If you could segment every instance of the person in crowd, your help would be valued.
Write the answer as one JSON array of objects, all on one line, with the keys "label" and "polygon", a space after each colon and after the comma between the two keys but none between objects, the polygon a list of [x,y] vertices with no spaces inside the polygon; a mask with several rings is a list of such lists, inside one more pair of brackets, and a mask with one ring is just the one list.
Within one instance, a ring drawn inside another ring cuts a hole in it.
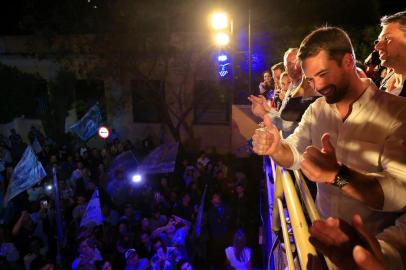
[{"label": "person in crowd", "polygon": [[29,253],[25,255],[23,259],[24,263],[24,268],[27,270],[33,269],[32,265],[34,265],[38,264],[38,262],[43,260],[42,254],[41,253],[41,249],[42,241],[39,239],[34,237],[30,240],[29,247]]},{"label": "person in crowd", "polygon": [[154,207],[152,210],[152,216],[150,219],[150,223],[151,231],[153,231],[158,228],[164,226],[168,223],[168,217],[165,215],[161,214],[161,212],[160,207]]},{"label": "person in crowd", "polygon": [[301,69],[297,60],[298,48],[289,48],[284,55],[284,64],[287,72],[292,81],[289,86],[287,91],[278,111],[272,108],[260,97],[256,97],[252,95],[249,98],[252,104],[252,112],[257,116],[263,118],[264,115],[269,114],[273,122],[282,132],[284,137],[286,137],[292,133],[297,126],[300,119],[305,110],[319,95],[310,86],[307,80],[303,79]]},{"label": "person in crowd", "polygon": [[13,148],[17,145],[23,141],[21,135],[16,132],[16,129],[13,128],[11,129],[10,130],[9,140],[12,148]]},{"label": "person in crowd", "polygon": [[382,80],[381,88],[392,94],[406,97],[406,88],[405,84],[406,76],[406,10],[404,10],[395,14],[381,18],[381,22],[382,30],[375,45],[375,49],[378,51],[382,66],[392,69],[393,72],[388,73],[387,77]]},{"label": "person in crowd", "polygon": [[216,268],[220,267],[223,263],[223,258],[222,253],[226,245],[227,241],[228,234],[231,229],[231,227],[234,222],[233,218],[234,216],[230,208],[222,200],[221,194],[216,192],[212,195],[211,200],[211,205],[208,211],[208,226],[210,239],[209,244],[209,255],[210,261]]},{"label": "person in crowd", "polygon": [[72,263],[72,270],[93,270],[97,269],[95,263],[98,261],[102,261],[103,259],[99,251],[96,247],[94,242],[91,239],[87,238],[83,238],[79,243],[79,255]]},{"label": "person in crowd", "polygon": [[128,224],[128,219],[124,219],[119,222],[118,229],[118,240],[116,244],[116,249],[120,254],[124,254],[126,250],[134,246],[135,235],[133,231],[130,230]]},{"label": "person in crowd", "polygon": [[198,159],[197,160],[197,164],[196,164],[198,169],[200,170],[204,168],[206,168],[206,167],[210,162],[210,160],[206,152],[204,151],[202,151]]},{"label": "person in crowd", "polygon": [[98,270],[113,270],[112,264],[107,260],[103,260],[105,261],[98,261],[95,263],[97,267],[95,268]]},{"label": "person in crowd", "polygon": [[271,99],[273,96],[274,91],[273,86],[271,73],[268,71],[264,71],[263,74],[263,80],[259,85],[259,93],[267,99]]},{"label": "person in crowd", "polygon": [[29,247],[27,244],[27,239],[29,239],[34,236],[33,235],[35,228],[35,224],[31,217],[30,213],[26,210],[22,211],[20,216],[16,223],[14,225],[11,232],[13,239],[13,241],[19,251],[21,256],[23,256],[29,252]]},{"label": "person in crowd", "polygon": [[213,176],[218,177],[219,173],[221,173],[221,179],[223,179],[228,177],[228,173],[229,169],[227,165],[225,163],[223,159],[219,159],[216,163],[213,170]]},{"label": "person in crowd", "polygon": [[[39,184],[25,191],[9,202],[7,210],[0,209],[0,221],[4,221],[4,228],[13,234],[4,240],[0,237],[0,263],[0,269],[54,269],[56,264],[49,259],[61,258],[61,269],[124,269],[130,262],[125,259],[125,252],[135,246],[140,258],[152,259],[153,264],[160,269],[164,267],[190,269],[192,264],[198,270],[211,266],[207,260],[208,234],[207,218],[208,208],[204,208],[201,218],[199,234],[191,229],[200,208],[191,202],[199,202],[206,183],[225,182],[231,177],[226,175],[234,171],[235,164],[226,165],[223,161],[226,156],[206,156],[209,160],[208,164],[203,157],[201,172],[194,168],[189,187],[185,187],[172,173],[158,178],[152,177],[137,189],[121,189],[123,196],[127,197],[119,207],[114,204],[111,197],[121,197],[105,191],[106,187],[115,188],[114,179],[108,179],[109,163],[122,150],[134,150],[129,143],[123,144],[115,143],[113,150],[111,144],[101,149],[87,148],[83,142],[72,138],[62,144],[42,145],[43,151],[37,154],[48,174]],[[52,182],[52,175],[50,171],[54,166],[57,171],[61,206],[62,222],[66,236],[63,249],[58,250],[55,242],[57,231],[55,220],[55,207],[53,191],[46,191],[46,184]],[[103,221],[103,226],[79,227],[90,197],[98,187]],[[11,155],[0,174],[4,178],[0,187],[6,190],[14,168],[6,166],[18,163]],[[152,228],[166,226],[167,229],[158,235],[163,238],[159,244],[163,247],[161,251],[154,250],[151,234]],[[233,228],[234,213],[232,205],[225,207],[223,202],[218,208],[220,216],[225,217],[221,211],[225,209],[228,228]],[[229,189],[234,190],[234,182],[230,179],[231,185],[224,186],[219,195],[226,202],[233,197]],[[168,216],[177,213],[191,221],[187,221],[179,217],[172,217],[170,223],[160,211]],[[239,170],[246,179],[248,175],[245,170]],[[190,263],[180,263],[180,259],[190,260]],[[189,164],[196,164],[198,158],[194,158]],[[218,266],[225,262],[221,255]],[[208,195],[215,188],[208,187]],[[219,255],[223,254],[224,246],[219,251]],[[46,199],[47,207],[43,206]]]},{"label": "person in crowd", "polygon": [[240,229],[235,232],[233,239],[233,246],[230,246],[225,249],[225,252],[227,260],[227,264],[232,265],[233,269],[240,270],[251,270],[252,266],[251,249],[247,247],[246,238],[245,234],[243,230]]},{"label": "person in crowd", "polygon": [[180,253],[176,247],[165,246],[167,245],[160,238],[156,238],[154,242],[154,246],[155,254],[152,256],[151,261],[151,270],[168,270],[173,269],[182,258],[181,254]]},{"label": "person in crowd", "polygon": [[165,242],[166,246],[176,246],[182,257],[183,258],[188,258],[186,247],[186,239],[192,223],[188,221],[177,216],[173,215],[169,220],[167,225],[159,228],[152,232],[152,237],[158,237]]},{"label": "person in crowd", "polygon": [[9,141],[11,146],[11,151],[12,157],[15,163],[16,164],[23,154],[26,148],[26,144],[24,143],[20,134],[19,135],[13,127],[10,131]]},{"label": "person in crowd", "polygon": [[[165,195],[159,191],[155,191],[153,195],[153,200],[150,208],[149,211],[150,212],[152,208],[160,208],[163,213],[165,213],[165,214],[170,212],[170,205],[167,200]],[[168,186],[167,195],[168,196],[170,196],[170,190]]]},{"label": "person in crowd", "polygon": [[4,265],[5,264],[7,263],[8,267],[12,269],[16,269],[18,266],[17,261],[18,261],[20,257],[19,252],[14,244],[11,240],[11,237],[8,232],[7,229],[4,225],[0,225],[0,257],[3,257],[5,261]]},{"label": "person in crowd", "polygon": [[191,201],[191,196],[189,193],[185,193],[181,196],[181,200],[180,203],[175,206],[173,210],[174,215],[175,215],[182,218],[183,219],[191,219],[193,215],[194,209],[194,207]]},{"label": "person in crowd", "polygon": [[270,155],[275,162],[284,167],[294,169],[301,169],[308,178],[318,184],[316,203],[322,217],[337,216],[348,222],[355,213],[360,214],[371,232],[375,234],[395,221],[398,211],[406,206],[406,162],[404,136],[406,129],[404,122],[406,115],[406,100],[380,91],[369,79],[359,79],[355,69],[355,57],[350,39],[344,31],[335,27],[324,27],[311,32],[302,42],[298,55],[306,78],[323,97],[319,99],[308,108],[295,132],[285,140],[281,139],[277,128],[273,125],[268,117],[264,117],[265,131],[258,128],[253,137],[254,151],[261,155]]},{"label": "person in crowd", "polygon": [[279,111],[281,107],[282,103],[286,96],[286,94],[292,81],[287,72],[282,72],[280,75],[280,85],[278,91],[276,92],[274,101],[276,106],[276,110]]},{"label": "person in crowd", "polygon": [[124,174],[121,170],[117,169],[114,173],[114,179],[110,181],[107,190],[115,206],[120,207],[124,206],[129,200],[129,191],[131,188],[129,183],[126,178]]},{"label": "person in crowd", "polygon": [[387,228],[382,232],[375,236],[368,231],[359,215],[354,215],[350,224],[338,218],[329,217],[327,220],[318,220],[313,223],[310,229],[310,242],[321,252],[326,256],[341,269],[362,269],[375,270],[392,269],[396,270],[405,268],[406,264],[406,259],[404,255],[406,252],[406,214],[403,215],[397,219],[395,224]]},{"label": "person in crowd", "polygon": [[36,126],[31,126],[30,130],[28,134],[28,138],[31,145],[36,139],[40,145],[41,143],[41,145],[45,143],[45,137],[40,130],[35,127]]},{"label": "person in crowd", "polygon": [[0,160],[4,162],[5,166],[6,165],[12,164],[13,160],[12,155],[10,151],[10,148],[5,144],[0,144]]},{"label": "person in crowd", "polygon": [[153,254],[153,245],[150,234],[145,232],[142,232],[140,235],[140,242],[138,250],[141,257],[151,259],[151,258]]},{"label": "person in crowd", "polygon": [[189,261],[185,260],[181,260],[178,264],[178,269],[181,270],[193,270],[193,268]]},{"label": "person in crowd", "polygon": [[158,190],[162,196],[165,196],[161,199],[167,200],[169,198],[169,194],[171,190],[171,188],[169,184],[168,179],[167,177],[161,177],[159,183],[159,185]]},{"label": "person in crowd", "polygon": [[150,233],[152,232],[151,227],[151,225],[149,217],[145,216],[141,219],[140,230],[140,232],[146,232]]},{"label": "person in crowd", "polygon": [[131,248],[126,251],[124,255],[126,262],[126,268],[125,266],[124,270],[142,270],[147,269],[149,265],[149,261],[147,259],[143,258],[139,258],[139,255],[135,249]]},{"label": "person in crowd", "polygon": [[194,174],[195,168],[192,166],[187,166],[185,170],[183,176],[183,182],[186,188],[190,186],[195,180]]},{"label": "person in crowd", "polygon": [[74,220],[75,221],[79,224],[82,217],[86,210],[87,203],[87,199],[85,195],[81,194],[77,194],[76,197],[76,204],[72,212],[72,216]]},{"label": "person in crowd", "polygon": [[271,71],[274,84],[274,90],[276,91],[280,89],[280,78],[282,73],[285,72],[285,67],[283,63],[284,62],[279,62],[271,67]]},{"label": "person in crowd", "polygon": [[133,205],[131,203],[127,203],[124,207],[123,212],[123,216],[120,218],[125,218],[130,227],[130,229],[133,228],[135,228],[137,223],[139,220]]},{"label": "person in crowd", "polygon": [[88,175],[85,167],[82,161],[78,161],[76,164],[76,169],[72,172],[69,180],[68,181],[70,188],[76,192],[76,190],[78,183],[77,183],[80,178],[84,178],[88,179]]},{"label": "person in crowd", "polygon": [[235,186],[235,193],[233,194],[233,198],[232,203],[234,207],[235,211],[235,227],[247,229],[248,224],[253,220],[252,217],[251,213],[252,209],[252,206],[250,206],[249,200],[246,193],[246,189],[244,185],[241,183],[236,183]]}]

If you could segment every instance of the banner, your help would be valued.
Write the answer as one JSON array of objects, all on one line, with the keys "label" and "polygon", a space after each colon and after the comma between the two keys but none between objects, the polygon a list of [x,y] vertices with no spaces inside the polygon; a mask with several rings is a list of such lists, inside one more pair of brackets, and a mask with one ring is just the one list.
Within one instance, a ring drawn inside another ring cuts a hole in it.
[{"label": "banner", "polygon": [[90,225],[99,225],[103,223],[103,217],[101,209],[99,196],[98,189],[96,189],[93,194],[86,208],[86,210],[81,220],[80,227]]},{"label": "banner", "polygon": [[22,192],[28,189],[36,184],[41,181],[41,179],[45,177],[46,173],[41,163],[37,158],[31,146],[27,146],[27,147],[21,159],[14,169],[7,191],[6,196],[6,203]]},{"label": "banner", "polygon": [[40,153],[42,150],[41,144],[39,142],[37,138],[35,138],[31,145],[36,154]]},{"label": "banner", "polygon": [[102,117],[100,109],[97,103],[95,105],[91,107],[85,115],[77,122],[70,127],[70,130],[78,136],[79,136],[81,140],[86,141],[93,137],[98,132],[98,128],[101,126],[102,122]]},{"label": "banner", "polygon": [[114,178],[114,175],[116,170],[120,170],[123,174],[128,175],[133,174],[136,170],[138,165],[138,161],[136,159],[134,155],[131,151],[127,151],[122,153],[115,157],[115,158],[111,164],[108,171],[109,178],[110,180]]},{"label": "banner", "polygon": [[171,144],[166,144],[162,145],[155,149],[149,154],[148,154],[139,167],[138,170],[140,173],[149,174],[164,173],[173,172],[175,168],[176,159],[179,145],[179,143],[175,143]]},{"label": "banner", "polygon": [[194,232],[197,237],[200,236],[201,230],[201,225],[203,216],[205,200],[207,191],[207,185],[205,185],[204,191],[201,198],[201,202],[199,208],[198,214],[196,218],[195,228]]}]

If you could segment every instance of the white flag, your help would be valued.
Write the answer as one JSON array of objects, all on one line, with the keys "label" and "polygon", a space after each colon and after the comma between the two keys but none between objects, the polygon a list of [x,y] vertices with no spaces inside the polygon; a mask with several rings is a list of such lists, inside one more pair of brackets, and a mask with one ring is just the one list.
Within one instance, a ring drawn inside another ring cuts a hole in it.
[{"label": "white flag", "polygon": [[86,208],[86,210],[82,218],[81,222],[80,227],[90,225],[98,225],[102,224],[103,220],[103,218],[100,203],[98,189],[96,189],[93,194]]}]

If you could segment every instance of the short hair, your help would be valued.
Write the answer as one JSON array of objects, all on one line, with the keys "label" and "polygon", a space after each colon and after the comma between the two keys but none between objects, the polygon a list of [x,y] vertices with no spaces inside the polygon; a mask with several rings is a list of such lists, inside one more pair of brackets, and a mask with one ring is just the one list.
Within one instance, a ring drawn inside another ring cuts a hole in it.
[{"label": "short hair", "polygon": [[280,77],[281,81],[284,76],[289,76],[288,72],[286,71],[285,71],[281,73]]},{"label": "short hair", "polygon": [[271,71],[274,71],[280,69],[278,70],[285,71],[285,68],[283,62],[280,62],[276,64],[271,67]]},{"label": "short hair", "polygon": [[381,18],[381,26],[388,25],[386,24],[393,23],[399,23],[400,25],[400,29],[404,32],[406,33],[406,10],[403,11],[399,12],[398,12],[392,15],[387,15]]},{"label": "short hair", "polygon": [[342,58],[346,53],[350,53],[355,58],[353,47],[350,39],[348,35],[345,31],[340,28],[336,27],[322,27],[313,31],[305,37],[300,46],[298,54],[298,58],[300,62],[303,62],[306,58],[317,55],[321,51],[323,50],[327,52],[330,58],[337,62],[338,65],[341,65]]},{"label": "short hair", "polygon": [[290,48],[286,51],[285,52],[283,57],[284,63],[285,61],[285,60],[288,56],[289,54],[293,52],[296,52],[300,49],[298,48]]}]

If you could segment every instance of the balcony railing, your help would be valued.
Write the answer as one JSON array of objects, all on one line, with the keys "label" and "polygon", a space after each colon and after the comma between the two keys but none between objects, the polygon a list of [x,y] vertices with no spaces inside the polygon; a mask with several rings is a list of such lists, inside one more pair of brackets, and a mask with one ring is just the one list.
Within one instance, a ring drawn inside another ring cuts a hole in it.
[{"label": "balcony railing", "polygon": [[[300,171],[293,171],[294,176],[293,180],[290,172],[274,163],[269,157],[264,157],[264,168],[267,178],[268,211],[267,226],[267,239],[269,244],[267,249],[268,259],[267,269],[283,269],[287,266],[288,269],[334,269],[334,266],[329,261],[318,254],[315,248],[309,241],[309,226],[314,220],[321,219],[311,194],[303,176]],[[283,246],[284,252],[280,252],[278,255],[274,254],[275,248],[278,245]],[[297,254],[297,259],[294,255]]]}]

